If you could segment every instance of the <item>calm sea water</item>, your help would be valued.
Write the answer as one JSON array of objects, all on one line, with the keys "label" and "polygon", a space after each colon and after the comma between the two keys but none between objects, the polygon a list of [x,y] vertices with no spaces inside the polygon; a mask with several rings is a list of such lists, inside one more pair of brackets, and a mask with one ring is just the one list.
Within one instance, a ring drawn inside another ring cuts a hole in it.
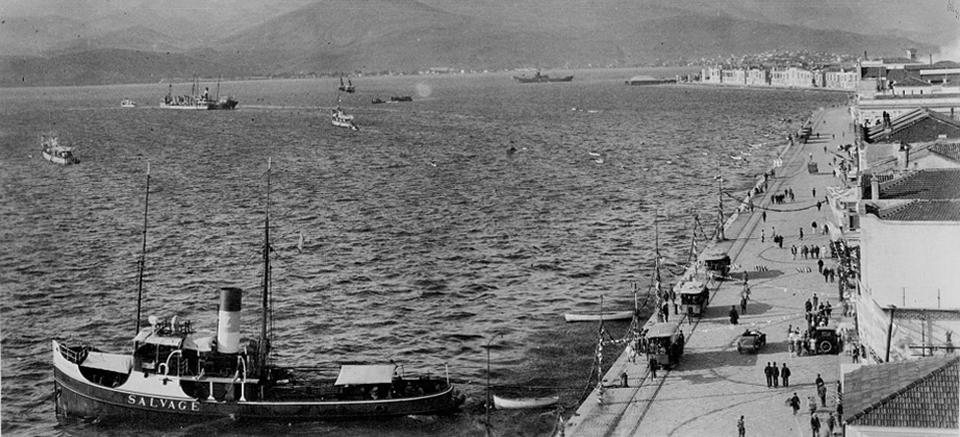
[{"label": "calm sea water", "polygon": [[[529,379],[524,364],[533,336],[558,330],[565,311],[597,309],[601,295],[607,308],[632,308],[631,282],[648,283],[657,221],[662,251],[677,272],[688,258],[692,218],[698,213],[706,228],[715,222],[717,168],[723,173],[726,188],[740,197],[778,153],[777,144],[816,108],[844,102],[845,95],[798,91],[723,89],[687,86],[629,87],[622,83],[637,71],[577,71],[574,83],[518,85],[507,74],[357,78],[358,93],[343,96],[343,106],[357,117],[359,133],[331,127],[327,114],[338,98],[334,79],[228,82],[221,89],[241,101],[237,111],[183,112],[156,109],[167,84],[106,87],[0,89],[0,293],[2,313],[2,431],[4,435],[130,435],[131,429],[107,429],[88,424],[57,425],[52,398],[51,339],[82,341],[112,351],[126,350],[133,333],[148,161],[150,180],[144,314],[192,319],[199,331],[214,332],[219,287],[236,286],[246,290],[243,330],[255,333],[258,291],[267,159],[273,160],[270,199],[275,265],[276,351],[279,362],[292,365],[395,360],[412,370],[448,368],[470,397],[482,396],[488,338],[502,332],[492,358],[496,385]],[[137,430],[138,435],[359,435],[412,436],[483,435],[471,412],[452,417],[407,418],[387,423],[238,426],[226,423],[163,431]],[[39,152],[39,133],[54,130],[76,148],[82,164],[64,168],[44,161]],[[414,102],[373,105],[371,99],[408,95]],[[143,106],[121,110],[118,102],[128,96]],[[175,84],[174,93],[188,93],[190,84]]]}]

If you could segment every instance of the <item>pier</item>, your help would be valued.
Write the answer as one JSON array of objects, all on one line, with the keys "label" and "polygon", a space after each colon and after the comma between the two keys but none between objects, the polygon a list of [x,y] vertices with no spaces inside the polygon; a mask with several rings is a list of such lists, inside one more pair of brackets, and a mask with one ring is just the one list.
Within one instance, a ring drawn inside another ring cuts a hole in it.
[{"label": "pier", "polygon": [[[797,142],[783,154],[783,164],[768,181],[768,189],[753,198],[754,210],[741,208],[739,215],[726,222],[725,239],[715,246],[727,251],[733,261],[729,279],[710,285],[710,304],[702,318],[683,319],[682,326],[686,341],[683,355],[675,368],[657,371],[657,378],[650,377],[643,353],[632,363],[625,351],[604,376],[602,396],[597,387],[565,424],[562,435],[576,437],[678,436],[737,435],[739,417],[744,416],[746,436],[812,436],[810,398],[817,400],[814,409],[821,422],[820,435],[827,435],[827,418],[836,408],[840,363],[850,363],[852,358],[848,353],[798,356],[788,350],[788,326],[806,328],[804,303],[815,294],[833,306],[829,327],[852,323],[852,317],[844,317],[836,282],[828,282],[818,271],[818,258],[791,254],[791,245],[827,246],[827,253],[820,255],[825,267],[835,269],[840,260],[830,257],[830,234],[823,234],[822,225],[835,220],[826,198],[828,186],[841,186],[844,182],[833,175],[838,144],[853,143],[847,107],[816,110],[811,120],[813,134],[807,143]],[[764,332],[768,343],[756,354],[740,354],[737,350],[738,337],[748,328]],[[785,362],[791,371],[789,387],[768,388],[764,373],[765,365],[775,362],[781,369]],[[733,305],[739,307],[743,273],[747,273],[751,294],[747,309],[734,326],[727,315]],[[818,373],[827,385],[826,405],[820,405],[815,383]],[[795,200],[774,205],[772,196],[792,188]],[[802,405],[796,416],[787,401],[796,392]],[[782,249],[773,240],[774,233],[784,237]],[[817,163],[818,172],[811,173],[809,163]],[[627,374],[627,387],[622,387],[621,374]],[[674,314],[671,304],[671,322],[683,316]]]}]

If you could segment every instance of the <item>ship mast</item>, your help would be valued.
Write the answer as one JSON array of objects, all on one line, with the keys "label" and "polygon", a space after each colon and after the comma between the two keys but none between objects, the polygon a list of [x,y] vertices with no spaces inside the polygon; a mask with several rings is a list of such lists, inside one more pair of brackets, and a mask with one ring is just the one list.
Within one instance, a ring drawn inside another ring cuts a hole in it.
[{"label": "ship mast", "polygon": [[268,159],[266,200],[265,213],[264,240],[263,253],[264,273],[262,287],[262,322],[260,338],[257,354],[257,369],[265,369],[267,362],[267,356],[269,351],[268,320],[270,315],[269,298],[270,287],[271,281],[269,231],[269,204],[270,182],[270,172],[271,162],[269,158]]},{"label": "ship mast", "polygon": [[149,185],[150,177],[149,162],[147,162],[146,188],[145,197],[144,218],[143,235],[141,256],[139,261],[138,284],[137,309],[136,318],[136,326],[135,335],[139,334],[141,325],[143,280],[143,276],[145,265],[145,256],[147,232],[147,225],[149,193]]}]

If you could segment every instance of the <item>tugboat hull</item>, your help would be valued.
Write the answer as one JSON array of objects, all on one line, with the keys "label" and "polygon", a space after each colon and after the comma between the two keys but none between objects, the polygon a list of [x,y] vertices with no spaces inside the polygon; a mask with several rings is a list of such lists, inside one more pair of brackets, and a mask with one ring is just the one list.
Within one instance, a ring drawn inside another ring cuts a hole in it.
[{"label": "tugboat hull", "polygon": [[[56,410],[59,418],[79,418],[104,422],[121,422],[144,421],[168,423],[193,423],[228,418],[236,420],[271,421],[335,421],[371,419],[395,416],[441,414],[456,411],[464,398],[448,383],[446,389],[428,395],[387,399],[354,400],[282,399],[291,396],[280,387],[260,387],[257,381],[235,382],[228,378],[179,377],[159,374],[148,374],[132,371],[125,375],[100,369],[87,370],[65,358],[60,351],[60,345],[55,341],[53,345]],[[198,397],[190,397],[182,387],[207,387],[213,387],[213,396],[205,393]],[[89,381],[86,375],[95,375],[118,385],[113,388]]]}]

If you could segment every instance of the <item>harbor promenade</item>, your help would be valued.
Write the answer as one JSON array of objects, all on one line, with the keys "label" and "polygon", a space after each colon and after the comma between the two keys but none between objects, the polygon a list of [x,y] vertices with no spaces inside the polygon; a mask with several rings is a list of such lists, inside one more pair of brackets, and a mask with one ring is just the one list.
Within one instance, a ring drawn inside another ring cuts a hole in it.
[{"label": "harbor promenade", "polygon": [[[839,364],[852,360],[847,353],[798,356],[788,350],[787,327],[805,327],[804,304],[815,293],[833,305],[830,327],[844,321],[836,282],[827,282],[818,271],[817,258],[791,255],[791,245],[827,246],[827,254],[822,256],[825,267],[835,268],[838,260],[829,258],[829,238],[821,229],[831,211],[825,199],[828,187],[844,184],[832,174],[838,145],[852,142],[847,107],[819,109],[812,117],[813,134],[807,144],[796,144],[783,155],[783,166],[777,169],[765,192],[754,198],[755,211],[745,210],[728,224],[724,239],[716,247],[726,249],[733,260],[732,278],[711,286],[711,301],[704,317],[682,321],[687,343],[679,364],[668,371],[658,371],[656,379],[650,376],[642,354],[632,363],[625,352],[606,373],[601,403],[596,388],[567,422],[562,435],[577,437],[647,436],[738,436],[737,420],[744,415],[746,436],[812,436],[809,398],[816,399],[816,411],[822,424],[820,434],[827,436],[827,416],[835,409]],[[746,328],[759,329],[767,335],[767,345],[757,354],[739,354],[735,342]],[[785,363],[792,371],[789,387],[768,388],[764,373],[765,365],[775,362],[779,368]],[[752,296],[737,325],[731,324],[728,315],[731,307],[739,304],[743,273],[747,274]],[[820,405],[814,382],[819,373],[828,389],[826,406]],[[792,188],[796,198],[775,205],[771,196]],[[786,402],[795,392],[801,400],[801,409],[796,416]],[[773,234],[783,235],[783,249],[773,242]],[[807,172],[810,160],[818,164],[818,173]],[[627,373],[628,387],[621,387],[621,373]],[[680,318],[671,312],[671,322]]]}]

